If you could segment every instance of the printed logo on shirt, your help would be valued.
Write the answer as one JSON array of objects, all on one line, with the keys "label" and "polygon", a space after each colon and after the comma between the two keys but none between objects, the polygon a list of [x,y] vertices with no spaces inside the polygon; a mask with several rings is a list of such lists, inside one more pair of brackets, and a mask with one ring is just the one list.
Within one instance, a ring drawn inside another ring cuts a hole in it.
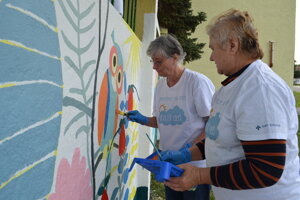
[{"label": "printed logo on shirt", "polygon": [[206,125],[205,129],[206,137],[210,138],[212,140],[216,140],[218,138],[219,134],[218,127],[220,120],[220,114],[219,112],[214,116],[210,117]]},{"label": "printed logo on shirt", "polygon": [[281,125],[280,124],[270,123],[266,123],[268,124],[258,125],[257,124],[256,128],[258,131],[262,128],[273,127],[275,127],[273,128],[278,127],[278,129]]},{"label": "printed logo on shirt", "polygon": [[179,125],[183,124],[186,120],[186,118],[182,109],[177,106],[174,107],[174,108],[167,110],[160,111],[159,118],[159,122],[162,124],[166,125],[170,125],[174,126],[175,125]]}]

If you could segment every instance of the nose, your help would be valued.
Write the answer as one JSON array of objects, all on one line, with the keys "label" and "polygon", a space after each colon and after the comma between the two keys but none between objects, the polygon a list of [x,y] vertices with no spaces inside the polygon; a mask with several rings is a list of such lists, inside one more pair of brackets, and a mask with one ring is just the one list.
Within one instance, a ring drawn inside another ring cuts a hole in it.
[{"label": "nose", "polygon": [[213,56],[211,53],[210,57],[210,61],[214,61]]},{"label": "nose", "polygon": [[154,62],[151,64],[154,66],[152,66],[154,70],[156,70],[158,65]]}]

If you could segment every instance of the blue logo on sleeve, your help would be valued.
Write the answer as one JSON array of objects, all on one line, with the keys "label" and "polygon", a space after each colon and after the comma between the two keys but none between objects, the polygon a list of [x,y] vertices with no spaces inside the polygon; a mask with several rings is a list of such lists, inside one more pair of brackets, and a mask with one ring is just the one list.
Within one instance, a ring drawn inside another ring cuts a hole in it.
[{"label": "blue logo on sleeve", "polygon": [[216,140],[218,138],[219,134],[218,127],[220,120],[220,114],[219,112],[214,116],[209,118],[208,122],[207,122],[205,130],[206,136],[212,140]]},{"label": "blue logo on sleeve", "polygon": [[175,125],[179,125],[183,124],[186,120],[186,118],[182,109],[177,106],[173,107],[175,108],[169,110],[163,111],[160,112],[159,118],[159,122],[162,124],[166,125],[170,125],[174,126]]}]

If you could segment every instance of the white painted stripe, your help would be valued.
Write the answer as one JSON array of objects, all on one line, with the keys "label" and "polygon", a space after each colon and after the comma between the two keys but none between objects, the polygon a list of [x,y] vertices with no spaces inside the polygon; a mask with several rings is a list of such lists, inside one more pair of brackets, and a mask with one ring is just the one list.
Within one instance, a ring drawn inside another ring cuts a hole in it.
[{"label": "white painted stripe", "polygon": [[1,140],[0,141],[0,145],[7,141],[8,141],[28,131],[32,129],[47,123],[56,118],[63,113],[60,111],[58,112],[46,119],[33,124],[25,128],[18,131],[12,135]]},{"label": "white painted stripe", "polygon": [[43,25],[47,27],[54,32],[58,32],[58,28],[51,25],[45,20],[44,19],[29,11],[19,7],[13,5],[8,3],[9,4],[6,4],[7,7],[15,10],[21,12],[21,13],[26,15],[34,19]]},{"label": "white painted stripe", "polygon": [[47,84],[55,86],[61,88],[63,88],[63,85],[60,85],[54,82],[46,80],[32,80],[28,81],[20,81],[10,82],[0,83],[0,89],[2,88],[18,86],[33,84]]},{"label": "white painted stripe", "polygon": [[13,175],[12,175],[10,179],[2,183],[1,182],[0,189],[1,189],[7,185],[9,183],[15,179],[21,176],[27,172],[28,171],[32,169],[36,166],[40,164],[50,158],[54,156],[56,156],[57,152],[56,151],[58,150],[54,150],[54,151],[45,156],[39,160],[28,166],[18,171]]}]

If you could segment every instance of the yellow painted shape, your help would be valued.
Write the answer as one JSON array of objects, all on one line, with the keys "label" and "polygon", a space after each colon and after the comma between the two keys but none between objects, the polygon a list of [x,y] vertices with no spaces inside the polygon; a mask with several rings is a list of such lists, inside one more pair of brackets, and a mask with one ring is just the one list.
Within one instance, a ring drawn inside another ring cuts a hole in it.
[{"label": "yellow painted shape", "polygon": [[[4,182],[0,185],[0,191],[3,188],[9,183],[15,179],[19,177],[35,167],[39,164],[43,162],[44,160],[42,159],[38,161],[18,172],[8,180]],[[56,150],[52,152],[53,156],[55,155],[55,152]]]},{"label": "yellow painted shape", "polygon": [[27,50],[31,52],[37,53],[41,55],[48,56],[46,57],[52,58],[58,60],[62,60],[62,58],[59,58],[55,56],[50,55],[44,52],[39,51],[35,49],[27,47],[24,45],[23,44],[8,40],[4,40],[2,39],[1,38],[0,43],[2,43],[13,46],[21,48]]},{"label": "yellow painted shape", "polygon": [[136,169],[133,169],[131,173],[130,174],[129,182],[129,186],[133,185],[133,181],[136,176],[136,172],[137,174]]},{"label": "yellow painted shape", "polygon": [[140,41],[132,31],[130,27],[125,22],[125,24],[127,28],[132,34],[128,37],[124,43],[124,45],[130,44],[130,51],[126,66],[126,70],[128,68],[131,63],[131,72],[132,76],[134,79],[136,78],[141,64],[140,59],[140,55],[141,43]]},{"label": "yellow painted shape", "polygon": [[134,155],[135,151],[137,150],[138,144],[137,142],[135,145],[133,145],[132,149],[131,147],[130,155]]},{"label": "yellow painted shape", "polygon": [[103,150],[103,159],[106,159],[108,154],[108,147],[106,144]]},{"label": "yellow painted shape", "polygon": [[129,196],[129,198],[130,200],[134,199],[136,192],[137,188],[134,186],[131,190],[131,192]]},{"label": "yellow painted shape", "polygon": [[16,84],[7,84],[3,85],[0,85],[0,88],[3,88],[16,86]]}]

